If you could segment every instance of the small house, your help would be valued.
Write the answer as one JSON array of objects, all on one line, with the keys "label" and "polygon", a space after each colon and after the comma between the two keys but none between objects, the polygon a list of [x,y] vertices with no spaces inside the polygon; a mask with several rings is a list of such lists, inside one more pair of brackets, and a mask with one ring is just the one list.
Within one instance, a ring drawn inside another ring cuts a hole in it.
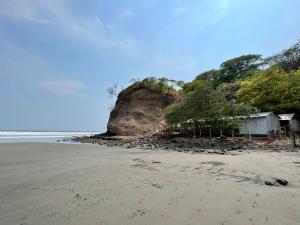
[{"label": "small house", "polygon": [[262,113],[257,113],[252,115],[248,118],[244,119],[240,124],[240,133],[242,134],[267,135],[271,133],[278,133],[280,129],[280,122],[279,117],[272,112],[260,112]]},{"label": "small house", "polygon": [[295,113],[291,113],[289,114],[281,114],[277,115],[280,117],[280,124],[281,128],[283,128],[285,132],[289,133],[291,127],[295,133],[300,131],[300,127],[299,122],[295,117]]}]

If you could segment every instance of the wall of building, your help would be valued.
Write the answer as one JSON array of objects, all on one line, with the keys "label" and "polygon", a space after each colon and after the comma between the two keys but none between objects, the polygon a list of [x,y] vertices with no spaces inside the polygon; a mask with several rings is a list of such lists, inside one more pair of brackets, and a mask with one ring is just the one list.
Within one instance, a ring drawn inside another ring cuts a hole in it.
[{"label": "wall of building", "polygon": [[240,127],[240,133],[243,134],[249,134],[247,133],[254,134],[267,134],[268,130],[267,122],[266,117],[260,117],[256,118],[250,118],[245,120],[241,122]]},{"label": "wall of building", "polygon": [[295,132],[299,132],[300,130],[300,128],[299,121],[295,119],[292,119],[291,122],[292,127]]},{"label": "wall of building", "polygon": [[274,130],[274,132],[277,132],[279,130],[280,126],[279,119],[276,115],[272,114],[270,114],[264,117],[260,117],[250,118],[245,120],[241,122],[240,127],[240,133],[243,134],[247,134],[266,135],[269,133],[267,132]]},{"label": "wall of building", "polygon": [[274,114],[272,113],[273,114],[269,114],[267,117],[268,131],[270,131],[274,130],[275,134],[276,133],[280,130],[280,121],[278,117]]}]

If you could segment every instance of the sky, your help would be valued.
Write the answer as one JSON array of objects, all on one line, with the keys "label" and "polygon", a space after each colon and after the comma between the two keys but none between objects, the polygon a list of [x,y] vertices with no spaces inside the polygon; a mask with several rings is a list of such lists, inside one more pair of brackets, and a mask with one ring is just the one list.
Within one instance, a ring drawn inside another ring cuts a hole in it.
[{"label": "sky", "polygon": [[300,39],[300,0],[153,0],[4,0],[0,0],[0,130],[92,131],[105,132],[110,110],[116,100],[109,97],[106,91],[114,82],[124,87],[134,78],[143,78],[149,76],[163,76],[173,79],[190,81],[201,72],[218,67],[225,60],[245,54],[254,53],[269,56],[287,48]]}]

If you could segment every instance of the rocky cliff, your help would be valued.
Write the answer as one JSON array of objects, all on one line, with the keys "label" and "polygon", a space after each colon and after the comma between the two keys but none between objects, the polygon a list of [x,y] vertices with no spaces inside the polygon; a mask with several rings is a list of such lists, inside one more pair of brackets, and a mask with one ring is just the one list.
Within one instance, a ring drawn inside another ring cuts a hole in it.
[{"label": "rocky cliff", "polygon": [[143,87],[144,88],[138,88],[124,93],[124,92],[119,95],[115,106],[110,115],[110,116],[107,128],[107,133],[111,135],[126,136],[135,136],[150,135],[161,131],[166,128],[163,120],[164,114],[164,109],[178,98],[178,95],[174,94],[163,94],[158,91]]}]

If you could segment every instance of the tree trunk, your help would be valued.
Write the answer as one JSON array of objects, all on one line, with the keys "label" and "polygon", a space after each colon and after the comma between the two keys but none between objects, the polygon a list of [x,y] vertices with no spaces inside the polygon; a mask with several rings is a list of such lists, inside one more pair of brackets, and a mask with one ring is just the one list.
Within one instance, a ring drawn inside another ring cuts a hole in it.
[{"label": "tree trunk", "polygon": [[252,139],[251,134],[249,130],[248,129],[249,138],[250,142]]},{"label": "tree trunk", "polygon": [[292,142],[292,145],[295,149],[297,147],[296,140],[296,136],[294,131],[291,125],[290,128],[290,134]]}]

